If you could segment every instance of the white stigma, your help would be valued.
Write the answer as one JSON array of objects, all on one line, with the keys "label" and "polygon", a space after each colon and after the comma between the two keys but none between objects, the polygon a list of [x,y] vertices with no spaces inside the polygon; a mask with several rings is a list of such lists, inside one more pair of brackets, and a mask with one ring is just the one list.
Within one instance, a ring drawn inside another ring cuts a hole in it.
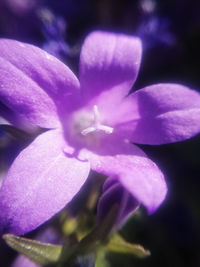
[{"label": "white stigma", "polygon": [[98,131],[102,131],[106,133],[106,134],[110,134],[112,133],[114,129],[111,127],[104,125],[100,123],[100,116],[98,111],[98,107],[95,105],[94,104],[93,111],[93,117],[94,115],[93,124],[91,126],[85,129],[80,133],[85,136],[86,135],[90,133]]}]

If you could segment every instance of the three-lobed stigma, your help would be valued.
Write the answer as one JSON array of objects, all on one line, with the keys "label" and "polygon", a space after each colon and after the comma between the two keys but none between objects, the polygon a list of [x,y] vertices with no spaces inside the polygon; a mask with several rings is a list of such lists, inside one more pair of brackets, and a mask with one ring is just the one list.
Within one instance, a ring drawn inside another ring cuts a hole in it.
[{"label": "three-lobed stigma", "polygon": [[81,131],[81,134],[85,136],[86,135],[90,133],[101,131],[107,134],[111,134],[112,133],[114,129],[112,127],[101,124],[100,119],[99,110],[98,112],[98,107],[95,105],[94,104],[93,111],[93,121],[92,125]]}]

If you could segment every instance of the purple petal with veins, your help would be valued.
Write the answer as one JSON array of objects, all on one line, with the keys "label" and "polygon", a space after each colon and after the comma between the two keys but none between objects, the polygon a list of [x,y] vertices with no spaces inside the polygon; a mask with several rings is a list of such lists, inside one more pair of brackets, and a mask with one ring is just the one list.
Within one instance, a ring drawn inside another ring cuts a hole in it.
[{"label": "purple petal with veins", "polygon": [[105,217],[114,205],[117,204],[118,206],[118,212],[115,226],[120,227],[122,223],[126,220],[129,215],[139,207],[138,203],[134,197],[123,187],[116,177],[109,177],[104,184],[102,196],[100,198],[98,204],[98,222],[102,222]]},{"label": "purple petal with veins", "polygon": [[[37,137],[25,150],[20,153],[13,163],[4,180],[0,192],[0,231],[22,234],[31,231],[60,211],[76,195],[87,178],[90,168],[109,177],[100,200],[98,208],[100,218],[107,213],[108,209],[117,199],[117,192],[123,192],[128,198],[119,198],[120,215],[117,224],[136,206],[129,203],[143,204],[150,214],[158,208],[166,197],[167,188],[164,176],[161,171],[147,156],[143,151],[131,142],[149,144],[160,144],[179,141],[189,138],[199,133],[200,117],[200,94],[184,86],[175,84],[161,84],[149,86],[129,95],[127,95],[136,78],[139,70],[142,49],[140,40],[136,37],[99,31],[89,35],[84,42],[80,59],[80,83],[73,73],[60,61],[42,50],[31,45],[4,39],[0,40],[0,59],[3,63],[0,68],[0,92],[1,102],[10,109],[18,120],[45,128],[57,128],[57,130],[50,130]],[[115,177],[116,185],[110,184],[111,177]],[[132,202],[128,203],[129,198]]]}]

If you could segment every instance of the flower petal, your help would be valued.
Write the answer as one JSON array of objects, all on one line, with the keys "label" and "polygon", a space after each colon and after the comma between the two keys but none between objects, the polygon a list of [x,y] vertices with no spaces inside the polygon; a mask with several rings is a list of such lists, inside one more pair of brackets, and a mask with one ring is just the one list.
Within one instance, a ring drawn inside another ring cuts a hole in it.
[{"label": "flower petal", "polygon": [[21,254],[15,259],[16,260],[12,263],[11,267],[40,267],[40,266],[29,259],[25,256]]},{"label": "flower petal", "polygon": [[51,130],[45,133],[36,138],[36,140],[21,152],[11,167],[6,178],[5,179],[0,191],[0,227],[1,231],[17,234],[22,234],[31,231],[50,218],[67,204],[79,190],[87,178],[89,171],[89,163],[87,162],[80,161],[73,157],[67,157],[67,153],[71,154],[71,149],[63,140],[58,131]]},{"label": "flower petal", "polygon": [[184,86],[176,84],[158,84],[156,85],[148,86],[134,93],[126,98],[119,109],[118,113],[123,109],[122,114],[116,118],[118,118],[118,124],[116,121],[115,133],[121,134],[124,137],[128,138],[132,141],[137,143],[157,145],[185,140],[199,133],[200,131],[200,94]]},{"label": "flower petal", "polygon": [[111,209],[113,205],[118,204],[118,217],[116,222],[116,226],[120,226],[126,219],[130,214],[132,212],[138,207],[138,203],[135,199],[121,184],[116,177],[109,177],[105,182],[103,188],[103,192],[99,200],[98,205],[97,213],[98,219],[101,222],[105,217]]},{"label": "flower petal", "polygon": [[32,45],[27,44],[12,40],[4,39],[0,39],[0,84],[1,82],[0,95],[1,101],[23,120],[24,119],[31,123],[36,124],[42,127],[55,127],[58,121],[57,108],[70,108],[73,106],[75,94],[79,94],[79,82],[72,72],[64,64],[54,57],[42,50]]},{"label": "flower petal", "polygon": [[147,207],[149,214],[155,211],[165,198],[167,190],[166,184],[162,173],[155,164],[149,159],[147,157],[143,151],[134,145],[127,142],[121,142],[117,140],[111,139],[106,142],[108,143],[101,144],[101,146],[97,152],[93,152],[85,149],[80,150],[80,157],[84,159],[84,158],[89,160],[91,165],[91,169],[98,172],[106,175],[111,176],[115,175],[120,183],[127,189],[138,202],[143,204]]},{"label": "flower petal", "polygon": [[127,95],[137,76],[141,58],[141,43],[139,38],[120,34],[116,34],[105,32],[96,31],[90,34],[86,39],[83,45],[80,58],[80,81],[83,92],[82,92],[84,97],[90,99],[93,97],[98,95],[105,90],[107,90],[117,85],[121,84],[120,92],[123,96]]}]

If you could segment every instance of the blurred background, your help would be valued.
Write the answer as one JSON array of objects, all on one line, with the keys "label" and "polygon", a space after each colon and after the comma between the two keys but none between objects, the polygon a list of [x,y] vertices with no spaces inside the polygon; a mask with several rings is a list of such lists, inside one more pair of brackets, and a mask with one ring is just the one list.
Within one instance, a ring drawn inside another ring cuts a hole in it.
[{"label": "blurred background", "polygon": [[[140,36],[143,43],[143,55],[140,73],[132,90],[136,90],[148,85],[161,82],[172,82],[184,84],[199,91],[200,85],[200,0],[83,0],[0,0],[0,37],[13,39],[37,45],[62,60],[77,74],[80,50],[81,45],[86,35],[93,30],[98,29]],[[148,216],[143,210],[134,218],[130,219],[122,229],[121,233],[128,241],[141,244],[151,251],[151,256],[144,260],[140,260],[127,256],[110,255],[109,259],[114,266],[179,267],[200,267],[200,261],[200,138],[197,136],[185,142],[159,146],[150,146],[144,145],[140,146],[161,169],[165,173],[169,191],[165,202],[155,214]],[[3,177],[7,169],[20,150],[30,142],[30,137],[5,125],[5,119],[8,111],[0,101],[0,123],[4,125],[0,127],[0,177]],[[14,253],[0,241],[0,256],[3,266],[9,266]]]}]

